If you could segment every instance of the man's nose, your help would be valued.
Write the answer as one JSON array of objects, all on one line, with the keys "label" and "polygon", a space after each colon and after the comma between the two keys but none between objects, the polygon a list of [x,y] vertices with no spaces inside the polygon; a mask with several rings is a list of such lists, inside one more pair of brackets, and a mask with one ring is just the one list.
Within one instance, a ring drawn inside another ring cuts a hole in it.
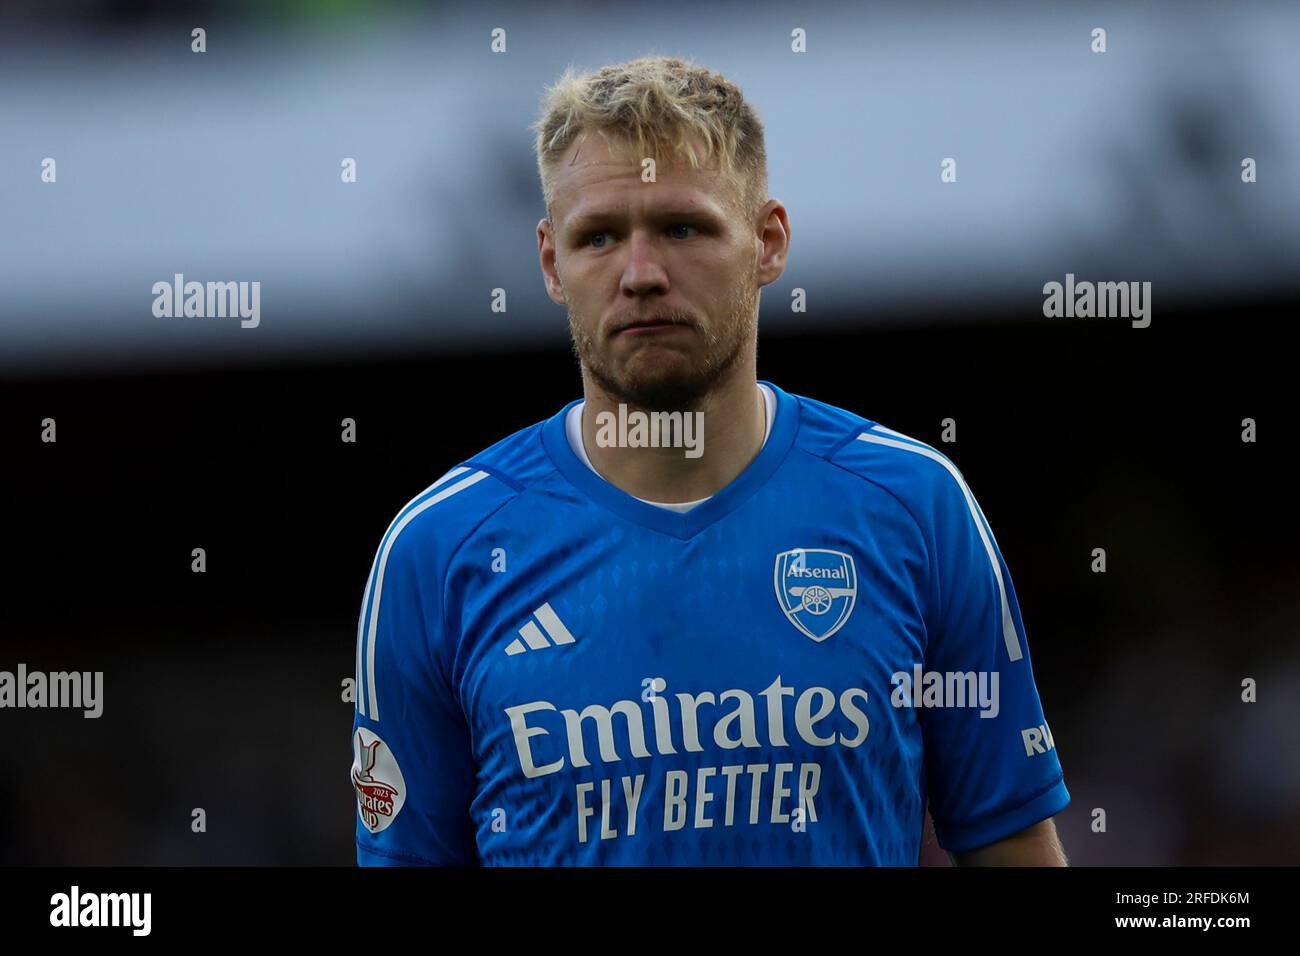
[{"label": "man's nose", "polygon": [[622,277],[621,288],[624,293],[630,295],[642,295],[667,292],[669,285],[667,273],[659,258],[659,251],[644,230],[634,230],[627,243],[628,259]]}]

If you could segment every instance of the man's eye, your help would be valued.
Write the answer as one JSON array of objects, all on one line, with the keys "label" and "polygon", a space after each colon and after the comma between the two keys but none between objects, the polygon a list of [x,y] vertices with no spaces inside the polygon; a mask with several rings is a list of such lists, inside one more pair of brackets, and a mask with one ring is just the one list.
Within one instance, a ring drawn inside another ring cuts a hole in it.
[{"label": "man's eye", "polygon": [[678,230],[691,230],[695,233],[698,233],[698,228],[692,225],[686,224],[677,224],[672,227],[671,231],[674,237],[683,239],[692,238],[692,235],[683,235],[679,234]]},{"label": "man's eye", "polygon": [[606,232],[596,232],[588,235],[584,241],[586,244],[595,248],[603,248],[605,243],[596,241],[610,235]]}]

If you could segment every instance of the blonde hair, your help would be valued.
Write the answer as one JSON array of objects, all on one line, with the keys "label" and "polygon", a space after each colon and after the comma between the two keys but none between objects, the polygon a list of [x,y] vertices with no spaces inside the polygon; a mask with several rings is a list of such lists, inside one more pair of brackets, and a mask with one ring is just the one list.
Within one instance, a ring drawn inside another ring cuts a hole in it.
[{"label": "blonde hair", "polygon": [[[583,74],[570,66],[556,83],[546,89],[540,118],[530,127],[536,133],[535,148],[546,208],[549,216],[553,197],[553,174],[570,145],[584,132],[597,132],[608,141],[611,136],[634,147],[640,156],[653,157],[657,165],[672,155],[684,155],[694,169],[713,162],[737,187],[742,214],[751,215],[767,198],[767,176],[763,124],[739,88],[720,74],[676,57],[644,57]],[[695,141],[704,143],[704,155],[696,154]]]}]

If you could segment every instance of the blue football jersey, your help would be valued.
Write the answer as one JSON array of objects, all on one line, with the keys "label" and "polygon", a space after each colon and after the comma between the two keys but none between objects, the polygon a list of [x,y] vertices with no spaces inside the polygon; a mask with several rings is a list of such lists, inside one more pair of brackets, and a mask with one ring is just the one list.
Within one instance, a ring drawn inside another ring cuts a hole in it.
[{"label": "blue football jersey", "polygon": [[732,483],[688,512],[670,511],[630,496],[587,468],[565,439],[565,408],[454,468],[403,507],[382,538],[367,582],[358,628],[352,778],[357,798],[356,844],[359,864],[612,865],[916,865],[927,800],[941,846],[957,852],[993,843],[1061,811],[1070,799],[1037,691],[1015,590],[991,529],[959,470],[936,449],[849,412],[765,384],[776,392],[776,416],[763,450]]}]

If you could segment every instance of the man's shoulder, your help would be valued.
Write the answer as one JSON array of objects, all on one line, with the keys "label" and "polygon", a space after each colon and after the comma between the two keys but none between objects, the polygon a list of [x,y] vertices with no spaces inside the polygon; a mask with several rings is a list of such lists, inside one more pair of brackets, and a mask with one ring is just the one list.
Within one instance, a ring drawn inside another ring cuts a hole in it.
[{"label": "man's shoulder", "polygon": [[385,543],[391,540],[396,547],[399,535],[404,546],[426,552],[431,547],[446,555],[493,515],[552,474],[555,470],[541,440],[545,420],[520,429],[457,464],[405,504],[393,518],[385,535]]},{"label": "man's shoulder", "polygon": [[947,455],[927,443],[849,410],[804,396],[794,395],[801,408],[800,430],[797,443],[802,450],[892,494],[911,510],[929,511],[936,498],[960,492],[961,474]]}]

